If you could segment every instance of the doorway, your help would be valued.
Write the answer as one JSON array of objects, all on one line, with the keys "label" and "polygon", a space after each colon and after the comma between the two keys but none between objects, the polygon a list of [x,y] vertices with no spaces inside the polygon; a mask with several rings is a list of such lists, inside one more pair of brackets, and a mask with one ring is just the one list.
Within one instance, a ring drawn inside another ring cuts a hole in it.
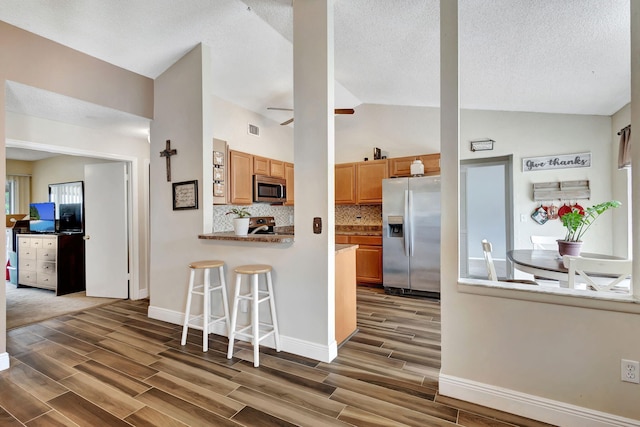
[{"label": "doorway", "polygon": [[510,278],[513,274],[512,267],[506,260],[506,253],[513,248],[513,214],[512,156],[504,156],[491,158],[463,160],[460,165],[460,202],[461,206],[460,225],[460,277],[486,279],[487,273],[481,242],[483,238],[492,243],[493,249],[492,253],[498,276],[502,278]]}]

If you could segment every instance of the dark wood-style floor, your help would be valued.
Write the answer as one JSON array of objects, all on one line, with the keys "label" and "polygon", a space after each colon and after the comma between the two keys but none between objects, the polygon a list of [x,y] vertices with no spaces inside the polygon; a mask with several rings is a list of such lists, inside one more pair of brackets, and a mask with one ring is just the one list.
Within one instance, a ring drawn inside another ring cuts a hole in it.
[{"label": "dark wood-style floor", "polygon": [[202,353],[199,331],[190,331],[187,346],[180,346],[181,327],[146,318],[148,301],[123,301],[11,330],[8,334],[8,351],[11,356],[11,368],[0,373],[0,425],[5,426],[236,426],[321,426],[344,425],[369,426],[541,426],[545,424],[438,395],[437,376],[440,364],[440,310],[438,302],[385,295],[380,289],[363,288],[358,290],[358,318],[360,331],[339,350],[339,356],[330,364],[262,348],[259,368],[253,368],[251,348],[245,343],[238,343],[233,360],[226,360],[227,338],[211,334],[209,352]]}]

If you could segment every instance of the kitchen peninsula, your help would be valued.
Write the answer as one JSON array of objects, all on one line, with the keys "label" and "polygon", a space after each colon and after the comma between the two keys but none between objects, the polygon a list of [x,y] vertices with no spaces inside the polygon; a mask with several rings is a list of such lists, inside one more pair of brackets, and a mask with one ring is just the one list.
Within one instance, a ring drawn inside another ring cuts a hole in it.
[{"label": "kitchen peninsula", "polygon": [[[357,331],[356,300],[356,251],[359,245],[349,244],[335,244],[335,337],[338,344],[343,343]],[[231,232],[218,232],[198,235],[198,239],[211,240],[218,240],[265,243],[294,243],[294,234],[252,234],[245,236],[238,236]]]}]

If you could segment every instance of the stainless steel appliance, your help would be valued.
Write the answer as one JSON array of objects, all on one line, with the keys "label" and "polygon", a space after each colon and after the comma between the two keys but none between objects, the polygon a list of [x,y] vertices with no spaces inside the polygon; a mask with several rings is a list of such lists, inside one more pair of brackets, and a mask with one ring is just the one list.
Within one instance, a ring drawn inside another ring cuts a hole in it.
[{"label": "stainless steel appliance", "polygon": [[428,177],[395,178],[383,180],[383,283],[385,290],[390,293],[407,293],[440,298],[440,227],[441,221],[440,176],[430,176]]},{"label": "stainless steel appliance", "polygon": [[282,203],[286,201],[286,180],[281,178],[272,177],[260,175],[254,175],[253,179],[254,189],[253,194],[255,202]]}]

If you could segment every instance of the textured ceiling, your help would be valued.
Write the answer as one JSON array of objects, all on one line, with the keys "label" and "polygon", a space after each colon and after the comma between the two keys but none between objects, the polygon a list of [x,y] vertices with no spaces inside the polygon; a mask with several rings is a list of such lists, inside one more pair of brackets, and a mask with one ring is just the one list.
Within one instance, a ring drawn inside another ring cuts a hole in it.
[{"label": "textured ceiling", "polygon": [[[89,0],[1,0],[0,20],[25,29],[129,70],[154,79],[199,42],[210,47],[213,59],[214,94],[276,120],[288,119],[289,113],[266,110],[269,106],[292,107],[292,0],[131,0],[127,1]],[[465,108],[518,111],[610,115],[630,101],[629,0],[460,0],[459,19],[461,104]],[[335,51],[336,107],[355,107],[361,103],[421,106],[439,106],[439,0],[336,0],[335,5]],[[19,99],[20,90],[13,90],[15,96],[9,93],[8,110],[31,115],[31,102]],[[92,114],[80,113],[81,119]]]}]

